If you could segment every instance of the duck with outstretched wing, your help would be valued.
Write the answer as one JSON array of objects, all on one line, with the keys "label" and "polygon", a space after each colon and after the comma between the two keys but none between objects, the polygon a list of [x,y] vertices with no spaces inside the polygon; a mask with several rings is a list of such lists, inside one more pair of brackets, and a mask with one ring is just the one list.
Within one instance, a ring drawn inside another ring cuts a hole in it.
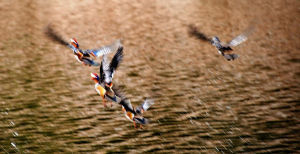
[{"label": "duck with outstretched wing", "polygon": [[125,98],[121,100],[120,104],[122,107],[122,111],[123,109],[126,118],[132,122],[133,122],[135,128],[138,128],[138,124],[142,129],[142,126],[148,124],[149,122],[149,120],[143,117],[143,113],[149,109],[147,108],[151,108],[149,107],[154,104],[154,101],[152,99],[148,99],[144,100],[144,102],[139,106],[135,108],[132,106],[130,100]]},{"label": "duck with outstretched wing", "polygon": [[220,55],[221,54],[227,60],[229,61],[234,60],[239,57],[237,54],[233,53],[233,51],[232,47],[238,46],[240,44],[247,40],[249,35],[253,33],[254,29],[254,26],[250,26],[242,33],[233,39],[228,43],[224,43],[220,41],[220,39],[216,36],[212,37],[211,39],[204,34],[198,31],[195,26],[190,25],[189,28],[189,33],[193,36],[200,40],[204,41],[209,42],[214,46],[216,47]]},{"label": "duck with outstretched wing", "polygon": [[85,65],[92,66],[99,66],[100,64],[92,59],[90,58],[94,58],[102,56],[110,53],[115,51],[120,47],[122,46],[121,41],[119,40],[114,41],[112,44],[108,45],[95,49],[90,49],[84,50],[79,48],[79,44],[75,38],[70,39],[70,43],[66,42],[57,32],[55,32],[51,26],[47,26],[45,32],[45,33],[49,38],[58,43],[62,45],[64,45],[72,49],[74,55],[77,60]]},{"label": "duck with outstretched wing", "polygon": [[107,56],[108,55],[103,55],[103,58],[100,67],[100,73],[99,75],[95,73],[91,73],[92,80],[94,80],[95,84],[95,89],[100,96],[101,96],[105,107],[106,107],[106,102],[107,100],[111,102],[119,103],[121,99],[119,95],[117,94],[113,88],[113,84],[112,81],[114,74],[116,70],[123,58],[123,46],[119,47],[116,53],[112,59],[110,63],[108,63]]}]

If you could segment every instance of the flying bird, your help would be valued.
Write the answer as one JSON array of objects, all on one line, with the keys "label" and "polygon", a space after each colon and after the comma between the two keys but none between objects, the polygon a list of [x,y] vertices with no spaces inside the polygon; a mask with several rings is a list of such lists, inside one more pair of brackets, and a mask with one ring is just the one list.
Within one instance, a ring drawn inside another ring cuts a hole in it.
[{"label": "flying bird", "polygon": [[145,125],[149,123],[149,120],[143,117],[143,113],[149,109],[147,108],[151,108],[149,107],[154,104],[154,101],[152,99],[148,99],[144,100],[144,102],[139,106],[135,108],[132,106],[130,100],[125,98],[121,100],[120,104],[122,107],[122,111],[123,109],[126,118],[132,122],[133,122],[135,128],[139,128],[136,126],[139,125],[141,129],[143,124],[144,125]]},{"label": "flying bird", "polygon": [[66,42],[57,32],[55,32],[51,26],[47,26],[45,32],[45,33],[49,38],[58,43],[62,45],[64,45],[72,49],[74,55],[77,60],[85,65],[92,66],[97,66],[101,65],[92,59],[90,58],[94,58],[102,56],[110,53],[117,50],[122,45],[120,40],[116,40],[116,41],[109,45],[104,46],[97,49],[90,49],[84,50],[79,48],[79,44],[75,38],[70,39],[70,43]]},{"label": "flying bird", "polygon": [[112,82],[113,76],[116,70],[123,58],[123,46],[119,47],[116,53],[112,59],[110,63],[108,63],[107,59],[107,55],[103,55],[103,59],[100,66],[100,73],[99,75],[95,73],[91,73],[92,80],[94,80],[95,84],[95,89],[100,96],[101,96],[103,101],[104,107],[106,107],[106,100],[110,101],[111,102],[119,103],[121,100],[119,99],[121,99],[119,94],[117,94],[113,88],[113,86]]},{"label": "flying bird", "polygon": [[195,26],[190,25],[189,28],[190,28],[189,31],[190,35],[194,36],[198,39],[202,40],[203,41],[209,42],[214,46],[216,47],[219,53],[220,54],[225,57],[226,60],[230,61],[235,59],[239,57],[237,54],[233,53],[233,51],[232,47],[238,46],[240,44],[247,40],[249,35],[253,33],[254,31],[254,27],[252,26],[248,27],[243,33],[232,39],[229,43],[225,43],[221,42],[219,38],[216,36],[212,37],[211,39],[204,34],[198,31]]}]

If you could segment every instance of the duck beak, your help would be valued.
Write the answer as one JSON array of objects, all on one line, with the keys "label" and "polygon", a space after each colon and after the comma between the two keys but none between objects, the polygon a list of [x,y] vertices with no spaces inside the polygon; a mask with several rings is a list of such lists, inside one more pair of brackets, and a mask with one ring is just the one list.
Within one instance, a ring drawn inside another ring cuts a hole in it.
[{"label": "duck beak", "polygon": [[95,81],[96,82],[98,82],[98,78],[99,79],[97,74],[93,73],[89,74],[91,75],[91,79]]}]

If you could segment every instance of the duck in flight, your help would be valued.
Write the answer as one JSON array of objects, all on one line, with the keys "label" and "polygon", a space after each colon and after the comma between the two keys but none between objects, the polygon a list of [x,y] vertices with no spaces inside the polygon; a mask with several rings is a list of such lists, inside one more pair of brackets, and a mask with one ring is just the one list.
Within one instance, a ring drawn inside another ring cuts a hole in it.
[{"label": "duck in flight", "polygon": [[190,35],[194,36],[198,39],[209,42],[214,46],[215,46],[218,51],[218,53],[222,55],[225,59],[229,61],[234,60],[240,56],[234,53],[232,47],[238,46],[240,44],[246,41],[247,40],[249,35],[253,33],[254,29],[254,27],[252,26],[248,27],[243,33],[232,39],[229,43],[225,43],[221,42],[219,38],[216,36],[212,37],[211,39],[204,34],[198,31],[197,28],[191,25],[188,27],[190,28],[189,31]]},{"label": "duck in flight", "polygon": [[110,63],[108,63],[107,59],[107,55],[103,55],[103,58],[100,67],[100,73],[99,75],[95,73],[91,73],[92,80],[94,80],[95,84],[95,89],[100,96],[101,96],[103,101],[104,107],[106,107],[106,101],[108,101],[118,103],[121,101],[120,95],[116,93],[114,89],[113,90],[113,85],[112,81],[114,74],[116,70],[123,58],[123,46],[119,47],[116,53],[112,59]]},{"label": "duck in flight", "polygon": [[54,41],[62,45],[64,45],[68,47],[72,50],[74,55],[77,60],[85,65],[90,66],[97,66],[101,65],[92,59],[90,58],[94,58],[102,56],[110,53],[115,51],[120,47],[122,46],[121,42],[119,39],[113,42],[112,44],[108,45],[95,49],[90,49],[84,50],[79,48],[79,44],[75,38],[70,39],[70,43],[66,42],[57,32],[55,32],[51,26],[47,26],[45,32],[48,37]]},{"label": "duck in flight", "polygon": [[130,100],[125,98],[126,99],[122,99],[120,103],[121,106],[126,118],[132,122],[133,122],[135,128],[138,128],[138,124],[140,128],[142,128],[144,124],[145,125],[149,123],[149,120],[143,117],[143,113],[149,109],[147,108],[151,108],[149,107],[154,104],[154,101],[150,99],[146,99],[141,105],[135,108],[132,106]]}]

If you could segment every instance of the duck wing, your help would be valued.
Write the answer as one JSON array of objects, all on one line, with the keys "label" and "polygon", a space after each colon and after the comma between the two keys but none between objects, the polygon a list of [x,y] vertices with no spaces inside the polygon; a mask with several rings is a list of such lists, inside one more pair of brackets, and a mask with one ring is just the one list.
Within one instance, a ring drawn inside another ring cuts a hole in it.
[{"label": "duck wing", "polygon": [[107,55],[103,55],[101,65],[102,63],[102,67],[103,73],[102,73],[104,78],[103,81],[104,82],[109,83],[111,83],[106,81],[110,81],[112,80],[110,76],[111,76],[111,73],[109,69],[109,63],[107,57]]},{"label": "duck wing", "polygon": [[231,40],[227,45],[231,47],[237,46],[238,45],[244,42],[248,39],[249,35],[250,35],[254,32],[255,28],[254,26],[251,26],[249,27],[241,34]]},{"label": "duck wing", "polygon": [[123,98],[120,102],[120,106],[121,104],[125,109],[125,110],[130,112],[135,113],[135,112],[129,99],[124,98],[124,100]]},{"label": "duck wing", "polygon": [[99,82],[99,84],[102,84],[104,82],[105,78],[105,74],[103,68],[103,61],[101,61],[99,72],[100,77]]},{"label": "duck wing", "polygon": [[99,57],[110,53],[115,51],[121,46],[122,46],[120,39],[117,40],[112,43],[112,44],[101,47],[97,49],[90,49],[86,50],[87,52],[95,57]]},{"label": "duck wing", "polygon": [[141,114],[142,114],[143,111],[147,111],[148,108],[150,108],[150,106],[154,104],[154,101],[151,99],[146,99],[141,105],[136,108],[136,113]]},{"label": "duck wing", "polygon": [[112,60],[109,66],[110,78],[111,78],[110,81],[110,83],[112,79],[115,71],[118,67],[123,58],[123,47],[119,47],[117,52],[112,59]]},{"label": "duck wing", "polygon": [[92,66],[99,66],[100,64],[88,58],[83,58],[82,61],[86,64]]},{"label": "duck wing", "polygon": [[103,55],[103,61],[102,59],[103,67],[102,66],[103,70],[103,71],[105,75],[105,77],[104,81],[107,83],[111,83],[112,81],[113,76],[115,71],[119,65],[120,61],[121,62],[123,58],[123,47],[121,47],[123,46],[119,47],[117,52],[112,59],[112,60],[109,65],[107,58],[107,55]]}]

